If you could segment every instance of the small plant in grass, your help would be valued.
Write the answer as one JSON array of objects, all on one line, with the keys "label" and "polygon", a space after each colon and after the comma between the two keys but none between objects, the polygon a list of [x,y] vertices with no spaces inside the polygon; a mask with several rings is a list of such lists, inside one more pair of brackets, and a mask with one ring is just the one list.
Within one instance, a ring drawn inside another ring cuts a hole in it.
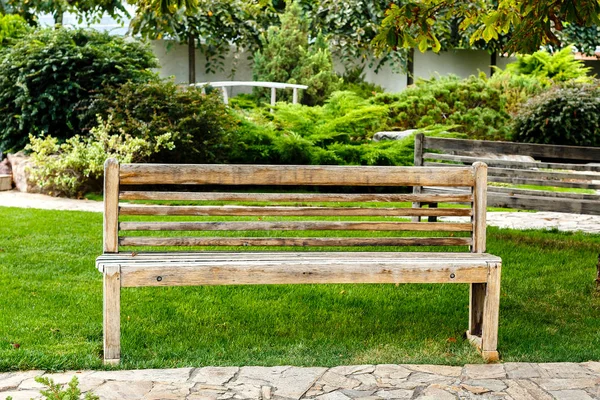
[{"label": "small plant in grass", "polygon": [[[35,381],[44,385],[48,388],[40,391],[44,399],[49,400],[81,400],[81,391],[79,387],[78,377],[74,376],[67,386],[55,383],[52,379],[44,377],[36,377]],[[85,400],[100,400],[99,397],[88,391],[83,398]],[[10,395],[6,400],[13,400]]]}]

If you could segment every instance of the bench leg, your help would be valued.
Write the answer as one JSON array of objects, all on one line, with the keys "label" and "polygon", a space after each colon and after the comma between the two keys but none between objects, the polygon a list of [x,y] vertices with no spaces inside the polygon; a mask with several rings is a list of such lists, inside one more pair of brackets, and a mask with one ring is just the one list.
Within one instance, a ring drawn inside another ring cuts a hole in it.
[{"label": "bench leg", "polygon": [[104,364],[118,364],[120,361],[120,290],[121,286],[120,273],[120,266],[111,266],[104,266],[103,303],[103,336],[104,358]]},{"label": "bench leg", "polygon": [[467,336],[470,341],[477,346],[481,352],[484,359],[489,362],[493,362],[499,359],[497,348],[499,309],[501,264],[491,264],[487,283],[475,283],[471,284],[470,298],[470,305],[469,328]]}]

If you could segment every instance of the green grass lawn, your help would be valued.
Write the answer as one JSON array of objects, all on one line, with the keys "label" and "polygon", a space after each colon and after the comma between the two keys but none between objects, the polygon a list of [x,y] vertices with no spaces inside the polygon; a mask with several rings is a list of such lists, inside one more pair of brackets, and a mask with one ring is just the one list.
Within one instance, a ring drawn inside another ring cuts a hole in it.
[{"label": "green grass lawn", "polygon": [[[462,336],[467,327],[468,285],[295,285],[146,288],[124,289],[122,293],[122,368],[142,368],[217,365],[332,365],[370,363],[424,363],[457,364],[482,361]],[[102,328],[102,276],[93,265],[102,248],[101,213],[31,210],[0,207],[0,371],[37,368],[51,370],[101,368]],[[600,235],[534,231],[522,231],[488,228],[488,251],[504,258],[498,347],[504,361],[580,361],[600,359],[600,296],[595,294],[594,281],[600,244]]]}]

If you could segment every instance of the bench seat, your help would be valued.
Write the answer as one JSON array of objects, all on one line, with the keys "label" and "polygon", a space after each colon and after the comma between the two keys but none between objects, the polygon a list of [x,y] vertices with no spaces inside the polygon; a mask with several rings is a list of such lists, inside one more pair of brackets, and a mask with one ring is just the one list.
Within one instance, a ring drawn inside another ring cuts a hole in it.
[{"label": "bench seat", "polygon": [[122,287],[148,286],[160,286],[266,284],[354,283],[466,283],[487,282],[489,265],[502,263],[500,258],[486,253],[435,253],[411,252],[407,253],[387,252],[256,252],[231,253],[225,252],[174,253],[149,252],[145,253],[119,253],[102,255],[97,260],[96,265],[100,272],[104,272],[107,265],[120,266]]}]

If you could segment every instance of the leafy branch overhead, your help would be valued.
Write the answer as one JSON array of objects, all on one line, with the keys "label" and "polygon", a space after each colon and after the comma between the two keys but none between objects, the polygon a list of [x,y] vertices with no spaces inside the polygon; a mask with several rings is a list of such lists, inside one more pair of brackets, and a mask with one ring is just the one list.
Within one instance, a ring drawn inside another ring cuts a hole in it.
[{"label": "leafy branch overhead", "polygon": [[503,35],[512,33],[504,49],[509,52],[531,53],[537,50],[543,45],[549,44],[560,45],[559,33],[568,25],[588,26],[599,24],[600,2],[596,0],[559,0],[549,1],[527,0],[501,0],[497,1],[479,0],[473,1],[461,0],[457,1],[443,0],[419,0],[393,4],[387,10],[378,35],[374,38],[374,45],[382,51],[391,48],[419,48],[420,52],[430,48],[439,52],[442,46],[433,26],[440,20],[452,16],[461,20],[459,29],[464,32],[470,32],[470,43],[474,44],[478,40],[490,41],[497,40]]}]

